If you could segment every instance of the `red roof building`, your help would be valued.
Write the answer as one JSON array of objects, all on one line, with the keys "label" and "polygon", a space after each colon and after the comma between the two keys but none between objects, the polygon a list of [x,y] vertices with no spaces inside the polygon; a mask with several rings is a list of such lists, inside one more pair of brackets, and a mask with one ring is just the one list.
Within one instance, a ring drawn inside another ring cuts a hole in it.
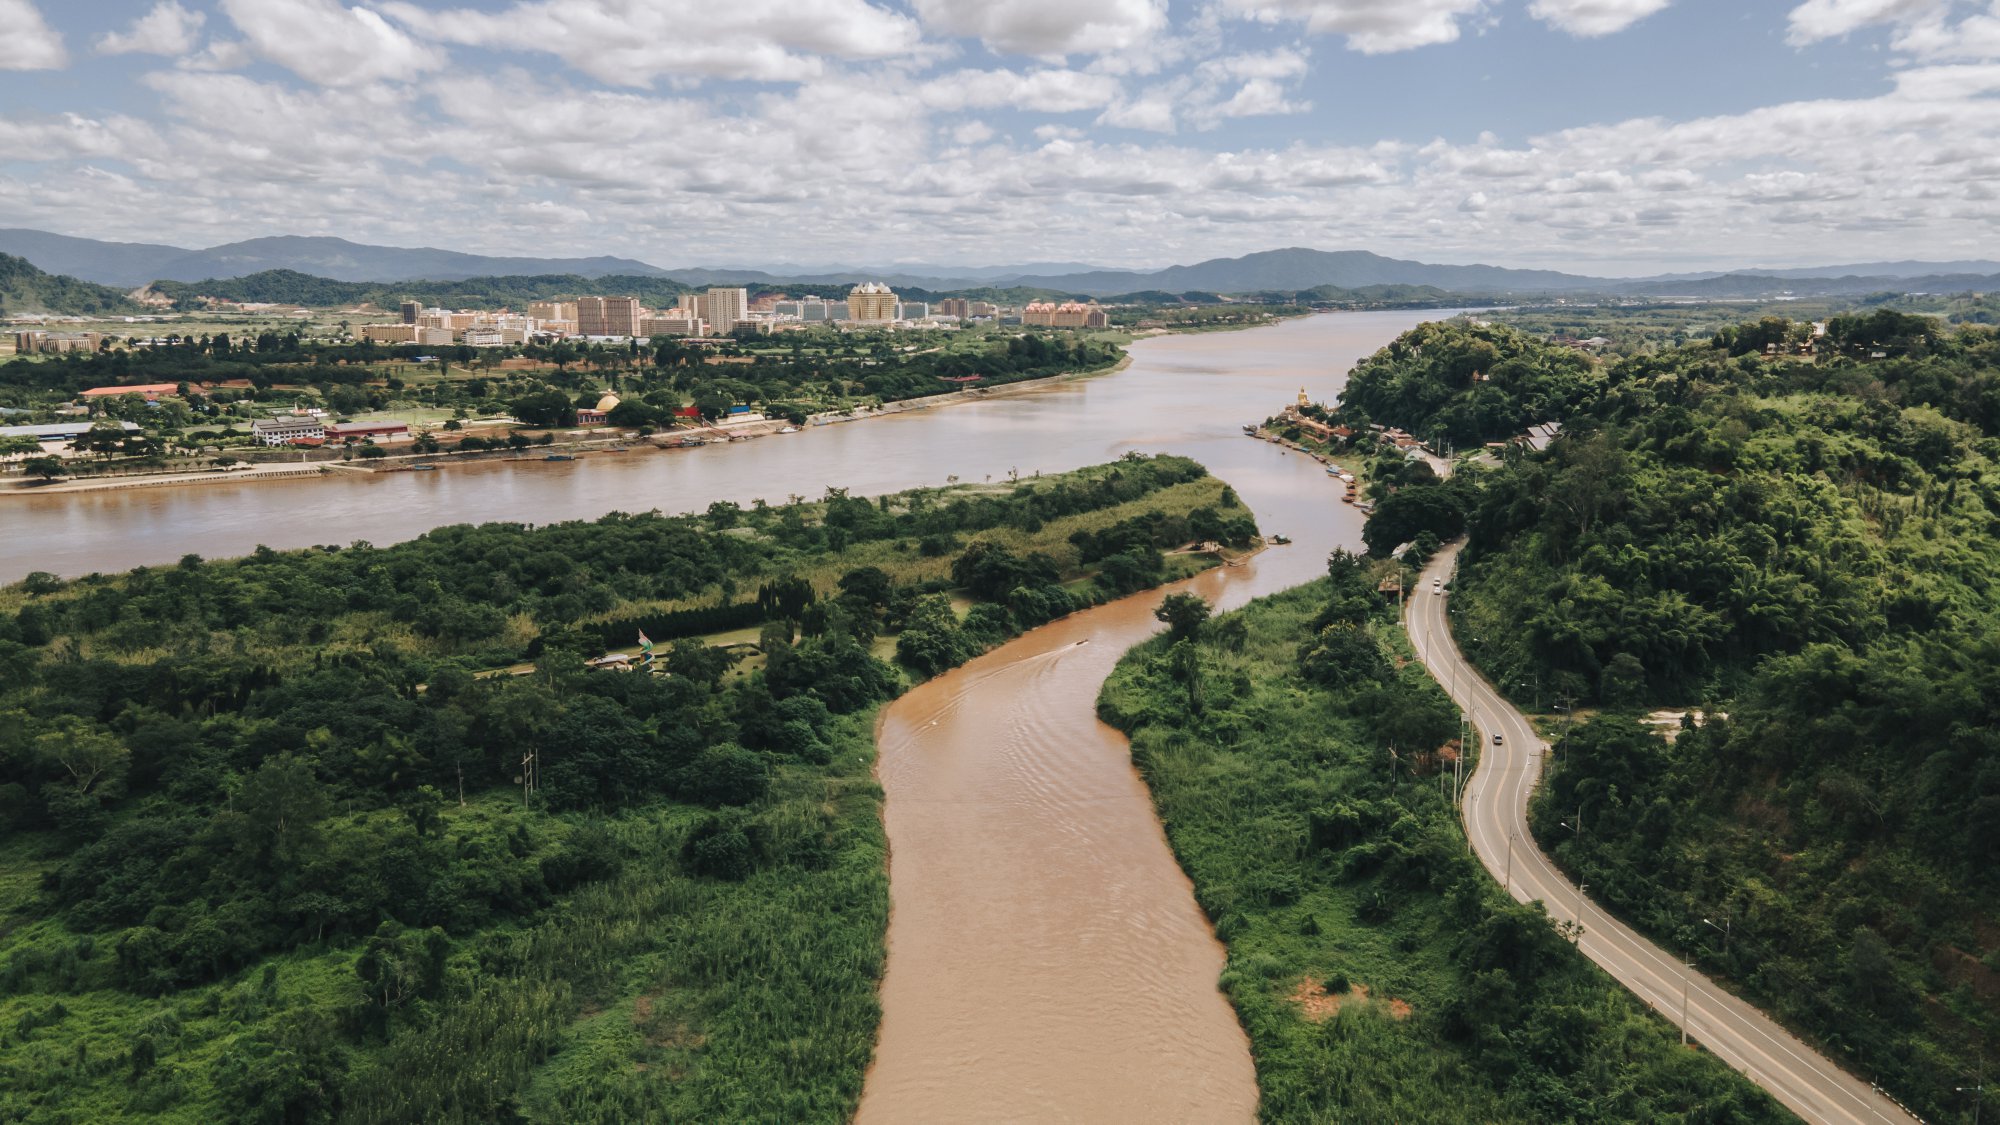
[{"label": "red roof building", "polygon": [[178,393],[178,385],[170,383],[140,385],[96,387],[82,391],[79,397],[84,398],[117,397],[130,394],[141,394],[148,401],[153,401],[164,395],[173,395]]}]

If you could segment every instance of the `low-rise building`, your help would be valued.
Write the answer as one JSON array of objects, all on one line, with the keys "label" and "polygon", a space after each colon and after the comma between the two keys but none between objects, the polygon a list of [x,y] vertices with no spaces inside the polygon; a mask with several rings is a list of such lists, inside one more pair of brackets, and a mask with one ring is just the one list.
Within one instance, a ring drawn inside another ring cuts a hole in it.
[{"label": "low-rise building", "polygon": [[53,333],[42,330],[28,330],[14,333],[15,352],[22,355],[53,354],[77,351],[97,351],[104,338],[100,333]]},{"label": "low-rise building", "polygon": [[294,444],[301,440],[323,440],[326,436],[326,426],[320,418],[309,415],[283,415],[278,417],[256,419],[251,424],[251,431],[254,438],[266,446],[280,446]]},{"label": "low-rise building", "polygon": [[149,402],[156,401],[163,396],[170,396],[178,393],[178,384],[170,383],[97,387],[81,391],[79,398],[85,400],[121,397],[125,395],[137,394],[143,396]]},{"label": "low-rise building", "polygon": [[659,315],[643,318],[641,322],[641,335],[648,337],[687,337],[708,335],[709,323],[699,316],[677,312],[663,312]]},{"label": "low-rise building", "polygon": [[110,421],[79,418],[68,422],[48,424],[0,427],[0,438],[28,438],[45,444],[74,441],[98,426],[116,425],[128,433],[137,433],[141,427],[130,421]]},{"label": "low-rise building", "polygon": [[373,441],[377,444],[410,440],[411,436],[407,423],[398,421],[368,421],[331,424],[324,427],[324,436],[331,441]]},{"label": "low-rise building", "polygon": [[362,340],[380,343],[416,343],[419,327],[414,323],[364,324],[361,329]]}]

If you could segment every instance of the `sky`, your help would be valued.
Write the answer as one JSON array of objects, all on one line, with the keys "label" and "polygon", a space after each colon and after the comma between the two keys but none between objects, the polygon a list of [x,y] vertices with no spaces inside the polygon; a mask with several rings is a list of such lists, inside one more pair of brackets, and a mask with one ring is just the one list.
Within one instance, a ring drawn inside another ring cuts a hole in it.
[{"label": "sky", "polygon": [[363,242],[533,256],[624,255],[662,266],[987,265],[1064,261],[1143,269],[1288,246],[1614,274],[1871,261],[2000,257],[2000,0],[547,0],[0,0],[0,224],[106,239],[201,246],[272,234],[334,235]]}]

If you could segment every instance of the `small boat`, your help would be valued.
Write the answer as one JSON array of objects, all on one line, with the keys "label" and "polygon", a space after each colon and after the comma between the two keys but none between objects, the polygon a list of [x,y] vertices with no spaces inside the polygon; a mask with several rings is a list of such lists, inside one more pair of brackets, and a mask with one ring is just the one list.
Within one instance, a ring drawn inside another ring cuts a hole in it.
[{"label": "small boat", "polygon": [[799,432],[799,428],[788,426],[776,431],[780,434],[791,434]]},{"label": "small boat", "polygon": [[1292,541],[1289,537],[1281,534],[1275,534],[1270,537],[1269,542],[1273,545],[1289,545]]},{"label": "small boat", "polygon": [[433,464],[414,464],[409,467],[410,471],[436,471],[437,466]]},{"label": "small boat", "polygon": [[573,455],[567,454],[548,454],[542,459],[546,462],[569,462],[575,459]]},{"label": "small boat", "polygon": [[1246,434],[1255,436],[1259,427],[1252,425],[1244,425],[1241,430]]}]

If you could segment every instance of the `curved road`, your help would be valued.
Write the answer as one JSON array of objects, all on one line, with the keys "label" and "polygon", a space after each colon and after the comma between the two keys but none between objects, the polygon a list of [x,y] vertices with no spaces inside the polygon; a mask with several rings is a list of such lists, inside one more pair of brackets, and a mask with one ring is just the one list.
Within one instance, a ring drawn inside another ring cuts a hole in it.
[{"label": "curved road", "polygon": [[1418,656],[1480,732],[1482,754],[1466,791],[1463,817],[1473,848],[1484,865],[1518,902],[1541,900],[1554,921],[1581,923],[1580,949],[1653,1008],[1808,1122],[1902,1125],[1918,1120],[1883,1094],[1808,1047],[1756,1009],[1716,985],[1591,903],[1534,844],[1527,825],[1527,806],[1547,749],[1524,715],[1507,703],[1464,658],[1451,635],[1445,596],[1433,592],[1432,581],[1449,581],[1461,543],[1445,549],[1426,567],[1408,601],[1405,624]]}]

